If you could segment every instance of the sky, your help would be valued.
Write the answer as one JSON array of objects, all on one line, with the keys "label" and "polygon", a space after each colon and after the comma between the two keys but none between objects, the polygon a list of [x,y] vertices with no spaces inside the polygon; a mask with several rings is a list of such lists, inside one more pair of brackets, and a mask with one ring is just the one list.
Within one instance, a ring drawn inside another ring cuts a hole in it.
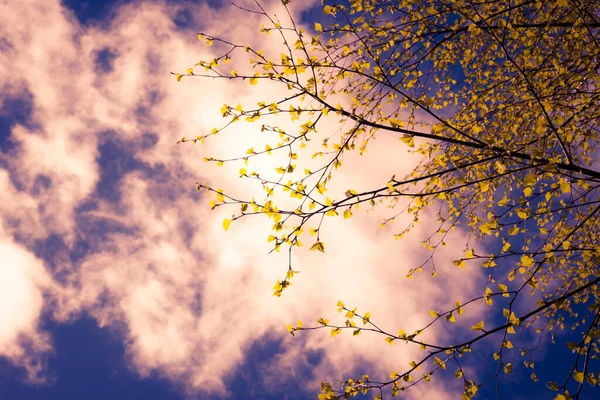
[{"label": "sky", "polygon": [[[307,325],[320,317],[339,318],[335,305],[338,300],[370,313],[392,331],[417,329],[430,321],[428,309],[443,309],[459,300],[473,297],[484,274],[477,271],[464,275],[450,264],[464,247],[468,233],[458,230],[440,257],[439,271],[444,279],[405,280],[404,275],[427,255],[420,244],[436,216],[425,216],[422,229],[397,242],[392,233],[378,227],[385,210],[359,214],[351,221],[334,220],[323,235],[328,245],[326,254],[299,252],[293,261],[302,272],[281,298],[272,296],[272,285],[287,269],[286,254],[268,254],[269,221],[260,218],[235,221],[225,233],[220,223],[231,211],[209,209],[208,198],[197,192],[194,181],[207,181],[252,197],[257,189],[239,182],[236,165],[216,169],[201,161],[206,154],[238,154],[262,139],[257,125],[240,125],[231,135],[206,143],[205,147],[176,141],[209,131],[221,122],[219,110],[224,103],[252,103],[279,95],[277,89],[266,84],[260,90],[214,81],[188,79],[177,82],[171,74],[215,55],[195,37],[198,31],[241,38],[266,51],[278,51],[278,41],[258,35],[261,20],[220,1],[125,1],[25,0],[18,2],[0,1],[0,338],[0,399],[315,399],[321,379],[334,381],[364,372],[384,377],[418,357],[417,349],[389,344],[372,335],[330,337],[326,331],[290,336],[284,327],[300,319]],[[332,187],[339,190],[368,188],[374,180],[407,173],[419,160],[399,147],[396,139],[383,137],[374,142],[366,158],[347,159]],[[409,390],[407,398],[452,399],[461,393],[460,384],[450,375]],[[539,398],[539,389],[521,373],[504,382],[503,390],[513,398]],[[316,3],[299,2],[291,9],[308,31],[320,16]],[[538,373],[551,378],[564,355],[555,352]],[[452,330],[432,330],[431,339],[447,340]],[[480,309],[475,308],[464,316],[464,324],[474,323]],[[492,398],[496,392],[485,389],[478,398]],[[268,10],[278,6],[265,1]],[[543,347],[539,357],[549,357]]]}]

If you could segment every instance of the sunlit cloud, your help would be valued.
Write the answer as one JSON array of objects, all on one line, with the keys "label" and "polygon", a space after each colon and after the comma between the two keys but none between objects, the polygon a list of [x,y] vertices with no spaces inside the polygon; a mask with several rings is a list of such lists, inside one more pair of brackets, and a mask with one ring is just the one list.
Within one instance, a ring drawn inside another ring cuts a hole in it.
[{"label": "sunlit cloud", "polygon": [[25,369],[29,381],[36,382],[41,382],[45,381],[44,360],[51,348],[50,341],[48,335],[39,330],[39,320],[44,307],[44,294],[51,284],[51,280],[44,267],[43,262],[22,246],[16,243],[0,228],[0,287],[0,301],[2,305],[0,312],[0,356],[5,357],[12,363]]}]

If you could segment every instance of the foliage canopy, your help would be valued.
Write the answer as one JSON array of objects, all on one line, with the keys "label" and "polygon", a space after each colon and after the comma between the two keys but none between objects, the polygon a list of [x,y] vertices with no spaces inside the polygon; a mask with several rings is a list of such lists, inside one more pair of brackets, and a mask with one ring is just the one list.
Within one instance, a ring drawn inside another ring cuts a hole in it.
[{"label": "foliage canopy", "polygon": [[[339,301],[338,306],[348,319],[343,326],[321,318],[312,327],[287,326],[292,335],[310,329],[330,328],[332,336],[350,329],[355,336],[366,330],[380,333],[391,344],[400,340],[423,348],[423,357],[404,371],[394,372],[384,381],[374,381],[366,375],[344,381],[341,386],[323,383],[321,399],[345,398],[374,390],[379,397],[388,391],[395,395],[451,367],[464,383],[463,398],[472,398],[481,386],[513,371],[507,352],[518,352],[535,382],[535,347],[519,346],[519,338],[532,334],[555,341],[555,330],[569,330],[559,340],[573,352],[572,363],[565,371],[564,382],[547,382],[557,399],[577,398],[587,385],[596,386],[600,371],[597,359],[600,339],[600,172],[598,158],[600,118],[600,4],[596,0],[509,1],[477,2],[472,0],[352,0],[348,2],[328,2],[322,6],[325,16],[306,33],[288,10],[288,1],[282,3],[288,12],[285,22],[270,14],[258,3],[246,12],[261,14],[266,20],[260,32],[281,36],[281,57],[271,58],[258,49],[202,33],[198,36],[222,55],[199,63],[176,79],[199,76],[258,84],[267,79],[286,89],[277,102],[260,102],[254,107],[223,105],[222,116],[229,120],[222,128],[216,128],[210,134],[182,139],[182,142],[201,142],[226,130],[233,122],[261,120],[276,114],[289,114],[296,131],[266,124],[261,127],[274,141],[266,149],[251,149],[233,160],[208,157],[204,160],[220,164],[239,161],[241,178],[259,181],[267,192],[264,200],[238,198],[203,182],[196,185],[215,196],[211,208],[236,205],[237,213],[222,223],[226,231],[234,220],[254,214],[267,214],[275,224],[268,238],[274,249],[286,248],[290,252],[290,264],[285,277],[276,283],[274,295],[280,296],[296,273],[291,266],[291,251],[301,245],[301,238],[314,236],[309,250],[326,252],[326,244],[319,237],[328,217],[350,218],[362,202],[374,207],[391,206],[391,215],[382,224],[389,224],[398,214],[408,212],[412,223],[396,233],[397,239],[411,231],[423,212],[436,213],[439,223],[426,242],[433,255],[421,265],[408,271],[407,278],[428,268],[432,275],[437,275],[431,260],[449,231],[461,225],[471,236],[495,249],[493,254],[479,254],[473,244],[453,264],[460,268],[480,266],[489,270],[489,282],[481,287],[481,295],[444,312],[432,312],[432,324],[409,334],[402,331],[396,334],[378,328],[369,313],[360,314]],[[342,198],[327,198],[326,188],[348,152],[365,153],[375,135],[398,136],[399,146],[409,146],[422,161],[404,177],[384,177],[370,191],[355,192],[351,187]],[[490,305],[490,314],[499,318],[478,322],[461,339],[450,345],[423,342],[419,335],[433,325],[456,322],[465,309],[476,302]],[[489,353],[497,372],[487,377],[466,376],[464,365],[469,363],[471,351],[487,351],[477,344],[484,338],[493,338],[496,348]],[[278,152],[285,154],[286,163],[275,168],[276,178],[267,178],[273,171],[248,172],[251,160]],[[323,148],[312,156],[322,161],[320,168],[302,171],[296,162],[308,141],[320,140]],[[328,115],[338,119],[340,129],[333,133],[320,130]],[[247,70],[230,70],[228,64],[236,57],[249,59]],[[276,205],[275,193],[288,192],[293,202],[293,207]],[[516,316],[515,311],[532,302],[529,293],[538,301],[530,311]]]}]

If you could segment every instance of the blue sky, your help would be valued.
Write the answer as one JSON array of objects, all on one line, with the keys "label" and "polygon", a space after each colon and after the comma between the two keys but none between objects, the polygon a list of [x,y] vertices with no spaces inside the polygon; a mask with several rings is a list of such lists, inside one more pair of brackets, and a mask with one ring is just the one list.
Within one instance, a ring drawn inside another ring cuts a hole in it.
[{"label": "blue sky", "polygon": [[[417,327],[429,317],[414,312],[425,298],[440,307],[452,296],[475,294],[478,287],[449,268],[446,287],[424,281],[396,284],[393,278],[405,275],[389,260],[416,262],[423,253],[410,242],[400,247],[362,219],[355,227],[334,229],[330,256],[298,260],[305,268],[292,296],[280,301],[271,296],[271,287],[279,272],[274,270],[281,256],[267,257],[262,237],[266,230],[248,224],[232,225],[230,236],[224,236],[219,224],[225,214],[208,215],[206,201],[195,191],[194,179],[224,179],[221,172],[205,170],[198,148],[174,145],[179,138],[210,127],[223,101],[252,100],[246,89],[176,84],[168,72],[187,69],[202,52],[194,33],[208,27],[226,32],[245,26],[241,20],[206,20],[203,15],[234,15],[220,1],[165,1],[154,8],[149,1],[65,1],[50,8],[56,25],[50,27],[65,43],[53,49],[53,37],[46,42],[38,27],[48,22],[40,9],[29,5],[22,18],[11,18],[11,43],[0,43],[19,68],[2,82],[0,110],[0,166],[6,198],[0,220],[0,237],[15,254],[6,264],[26,256],[32,272],[15,278],[31,295],[31,308],[23,308],[24,318],[10,314],[22,326],[0,351],[0,399],[291,399],[314,398],[320,376],[340,378],[365,369],[404,364],[415,354],[361,342],[334,343],[327,333],[290,338],[283,327],[299,318],[311,321],[322,315],[335,315],[335,301],[341,297],[388,316],[392,331],[399,323]],[[571,354],[559,344],[551,354],[545,344],[537,372],[541,383],[533,385],[524,370],[503,380],[502,391],[510,399],[552,398],[541,382],[556,378]],[[398,158],[384,140],[371,167],[351,168],[346,178],[365,183],[390,168],[384,157]],[[453,398],[461,389],[452,377],[439,380],[431,391],[417,392],[414,398]],[[309,6],[300,13],[308,25],[321,14]],[[495,398],[495,388],[490,384],[477,395],[481,399]],[[30,28],[34,39],[21,47],[15,45]],[[480,372],[491,368],[485,355],[474,370]],[[348,250],[347,238],[363,240],[364,245]],[[588,390],[581,399],[594,399],[600,392]],[[34,79],[27,76],[26,61],[32,65]],[[212,149],[226,152],[232,142]],[[32,384],[31,370],[40,382]],[[224,181],[233,188],[238,181]]]}]

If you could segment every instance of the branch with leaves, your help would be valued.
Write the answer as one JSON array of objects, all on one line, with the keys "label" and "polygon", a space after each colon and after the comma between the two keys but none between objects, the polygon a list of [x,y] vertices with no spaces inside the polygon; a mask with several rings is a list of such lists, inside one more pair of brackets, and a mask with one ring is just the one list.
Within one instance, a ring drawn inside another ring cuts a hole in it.
[{"label": "branch with leaves", "polygon": [[[320,233],[327,229],[327,218],[351,218],[361,206],[389,207],[392,214],[381,223],[383,227],[401,215],[409,215],[408,224],[394,235],[399,240],[414,229],[423,213],[434,211],[439,223],[423,244],[432,254],[422,264],[406,273],[412,279],[428,267],[435,277],[437,252],[451,230],[461,227],[470,233],[464,256],[451,263],[467,272],[474,264],[490,271],[481,295],[442,313],[432,312],[433,322],[414,333],[394,335],[372,323],[368,312],[361,316],[339,303],[347,318],[344,325],[333,325],[323,318],[316,327],[288,326],[290,333],[331,328],[332,337],[349,328],[355,336],[364,331],[384,336],[387,342],[401,341],[421,347],[425,356],[403,373],[392,372],[389,380],[373,381],[368,375],[343,381],[339,389],[323,382],[321,398],[346,398],[373,390],[382,398],[388,389],[394,396],[444,370],[449,362],[457,365],[455,376],[464,382],[463,398],[472,398],[485,383],[494,382],[500,397],[500,376],[516,369],[504,356],[520,341],[506,337],[530,330],[541,337],[533,349],[524,338],[520,351],[525,367],[534,369],[535,354],[545,336],[555,340],[553,330],[569,328],[577,339],[565,343],[575,356],[563,384],[547,383],[547,387],[558,392],[556,399],[578,398],[587,385],[597,385],[598,366],[600,229],[600,173],[597,149],[600,144],[600,5],[594,0],[571,0],[506,2],[353,0],[349,2],[324,1],[325,22],[316,22],[310,33],[298,25],[284,0],[285,22],[270,14],[257,2],[254,9],[241,9],[265,18],[260,33],[279,35],[283,43],[277,59],[236,41],[200,33],[197,37],[222,55],[197,64],[175,78],[219,79],[253,85],[266,81],[283,89],[280,100],[249,106],[224,104],[220,111],[226,122],[211,132],[179,142],[200,143],[231,131],[232,124],[287,116],[296,124],[293,131],[267,122],[260,129],[272,140],[262,149],[251,148],[233,159],[208,156],[203,160],[221,165],[240,162],[239,178],[260,183],[266,192],[263,200],[246,199],[213,187],[210,183],[197,183],[197,189],[215,197],[210,208],[237,206],[240,210],[222,223],[226,231],[236,220],[253,215],[265,215],[273,220],[273,231],[266,237],[274,252],[286,247],[290,257],[285,276],[275,283],[274,295],[281,296],[297,272],[292,265],[292,254],[309,232],[312,251],[327,251]],[[331,180],[351,151],[366,155],[371,140],[378,136],[398,137],[398,146],[411,149],[422,160],[412,171],[382,178],[367,190],[347,189],[343,196],[326,193]],[[424,343],[417,336],[434,324],[455,322],[465,308],[482,300],[492,308],[487,329],[483,320],[471,328],[479,335],[450,344]],[[480,343],[484,337],[498,341],[491,362],[497,363],[496,373],[486,379],[464,376],[469,351],[487,351]],[[251,160],[281,153],[286,162],[270,171],[250,171]],[[322,148],[310,154],[321,166],[311,169],[298,165],[317,142]],[[528,304],[524,292],[537,297],[537,307],[517,318],[514,312]],[[247,70],[229,70],[230,61],[242,57],[249,61]],[[493,253],[485,255],[476,253],[476,244],[491,246]],[[277,196],[287,193],[293,201],[281,207]],[[334,119],[340,128],[332,133],[323,124]],[[491,300],[497,296],[508,299],[499,306]],[[363,327],[357,327],[354,318],[362,318]],[[428,372],[417,375],[420,366]],[[530,379],[539,380],[534,370]]]}]

